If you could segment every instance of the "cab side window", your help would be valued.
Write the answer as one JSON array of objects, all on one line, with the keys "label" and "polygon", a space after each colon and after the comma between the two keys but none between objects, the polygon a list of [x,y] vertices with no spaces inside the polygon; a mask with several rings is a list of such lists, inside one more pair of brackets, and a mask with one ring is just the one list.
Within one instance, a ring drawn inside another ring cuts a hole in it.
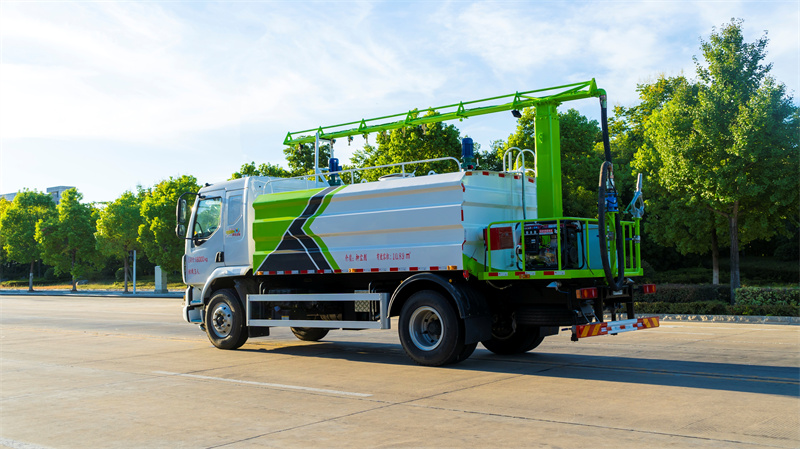
[{"label": "cab side window", "polygon": [[238,222],[242,215],[242,195],[231,196],[228,200],[227,217],[227,225],[230,226],[234,225]]},{"label": "cab side window", "polygon": [[192,236],[197,240],[199,244],[206,240],[220,227],[222,204],[221,198],[207,198],[201,200],[198,206],[196,218]]}]

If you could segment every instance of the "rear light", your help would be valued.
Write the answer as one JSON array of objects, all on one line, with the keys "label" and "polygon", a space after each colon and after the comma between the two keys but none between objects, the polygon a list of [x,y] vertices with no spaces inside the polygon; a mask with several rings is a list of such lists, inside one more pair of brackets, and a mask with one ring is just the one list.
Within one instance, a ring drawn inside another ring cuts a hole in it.
[{"label": "rear light", "polygon": [[598,290],[594,287],[589,288],[585,288],[576,290],[576,295],[577,299],[592,299],[598,297]]},{"label": "rear light", "polygon": [[651,294],[656,293],[656,285],[654,284],[645,284],[642,286],[642,290],[644,294]]}]

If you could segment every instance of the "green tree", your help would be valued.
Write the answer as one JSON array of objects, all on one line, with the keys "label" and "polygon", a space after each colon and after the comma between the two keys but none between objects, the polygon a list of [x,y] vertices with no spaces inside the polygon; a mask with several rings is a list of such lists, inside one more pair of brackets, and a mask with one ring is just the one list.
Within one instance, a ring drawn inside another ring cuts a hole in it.
[{"label": "green tree", "polygon": [[[596,146],[603,136],[597,122],[589,120],[573,108],[564,113],[558,112],[561,141],[562,192],[564,216],[593,217],[597,215],[597,180],[602,158],[602,149]],[[535,136],[534,132],[535,110],[531,108],[526,108],[519,119],[515,133],[509,136],[505,149],[513,147],[535,150]],[[527,158],[526,166],[532,167],[534,162]]]},{"label": "green tree", "polygon": [[[315,152],[313,144],[301,144],[295,147],[288,147],[283,150],[289,169],[291,176],[300,176],[314,173],[314,166]],[[326,143],[320,145],[319,159],[318,163],[320,168],[325,168],[329,166],[330,149],[330,145]]]},{"label": "green tree", "polygon": [[41,248],[36,239],[36,223],[54,213],[55,206],[50,195],[35,191],[23,190],[16,195],[13,201],[0,217],[0,239],[3,245],[3,249],[8,260],[23,264],[30,264],[29,291],[33,291],[32,281],[35,261],[41,259]]},{"label": "green tree", "polygon": [[502,171],[503,167],[503,163],[502,158],[507,146],[505,141],[500,139],[490,142],[490,149],[486,151],[481,151],[479,146],[477,143],[475,153],[478,163],[476,167],[477,169],[493,171]]},{"label": "green tree", "polygon": [[[264,176],[285,178],[313,174],[314,170],[314,161],[315,157],[313,144],[301,144],[294,147],[287,147],[283,150],[289,169],[285,169],[279,165],[267,162],[256,166],[255,162],[243,164],[239,171],[232,174],[229,179],[239,179],[248,176]],[[319,167],[323,169],[328,167],[330,152],[330,144],[324,144],[320,146],[319,163]]]},{"label": "green tree", "polygon": [[[0,232],[0,280],[4,279],[3,278],[3,269],[8,260],[7,254],[4,248],[3,249],[4,244],[3,239],[2,232]],[[3,197],[0,197],[0,223],[2,223],[2,218],[6,211],[12,203]]]},{"label": "green tree", "polygon": [[291,173],[282,167],[276,164],[266,163],[262,163],[257,168],[254,161],[249,163],[243,164],[239,171],[232,174],[229,180],[238,179],[250,176],[264,176],[285,178],[293,176]]},{"label": "green tree", "polygon": [[769,74],[772,64],[761,64],[766,56],[767,37],[763,36],[754,43],[744,43],[740,20],[735,20],[718,31],[714,28],[708,41],[702,41],[701,48],[706,65],[695,58],[699,80],[696,85],[685,83],[661,109],[653,112],[645,127],[646,145],[638,158],[658,171],[654,177],[661,187],[683,199],[683,206],[702,210],[714,215],[713,222],[721,218],[727,222],[730,241],[731,293],[740,286],[739,261],[739,245],[755,239],[768,239],[785,227],[781,225],[788,219],[796,220],[800,188],[798,142],[798,113],[783,84],[776,82]]},{"label": "green tree", "polygon": [[83,196],[76,189],[72,188],[64,192],[54,214],[37,222],[35,237],[42,249],[42,260],[55,268],[56,273],[69,273],[72,277],[72,291],[77,291],[76,284],[78,277],[85,275],[88,269],[98,264],[99,254],[96,249],[94,235],[96,230],[97,210],[90,205],[81,203]]},{"label": "green tree", "polygon": [[138,239],[148,259],[155,264],[160,266],[167,272],[179,270],[181,266],[181,258],[184,252],[184,240],[177,237],[175,233],[175,212],[177,200],[182,193],[200,191],[194,176],[184,175],[178,178],[170,178],[162,181],[151,189],[142,192],[141,211],[143,222],[139,227],[138,234]]},{"label": "green tree", "polygon": [[97,222],[97,231],[95,235],[98,250],[103,254],[123,261],[124,279],[124,292],[128,293],[129,252],[133,250],[140,250],[141,246],[138,241],[138,235],[139,227],[144,223],[140,211],[140,199],[130,191],[126,191],[118,198],[99,211],[99,218]]},{"label": "green tree", "polygon": [[[647,209],[643,226],[648,238],[661,246],[674,248],[681,254],[706,254],[711,251],[713,268],[712,282],[719,285],[719,265],[720,243],[727,238],[727,225],[704,209],[688,205],[685,200],[687,193],[679,188],[669,189],[662,186],[661,178],[663,165],[660,155],[648,142],[646,132],[650,119],[676,96],[690,99],[696,97],[697,86],[682,76],[666,77],[661,75],[654,82],[637,86],[640,104],[629,108],[615,107],[615,117],[609,124],[615,152],[624,154],[626,159],[632,159],[630,172],[633,176],[633,169],[642,171],[646,176],[644,184],[645,198]],[[682,127],[690,126],[691,118],[679,115],[677,119],[683,119]],[[626,171],[614,170],[618,177]]]},{"label": "green tree", "polygon": [[[351,162],[357,167],[367,167],[446,157],[453,157],[460,160],[461,153],[460,131],[453,125],[446,125],[442,122],[438,122],[416,127],[402,128],[378,134],[376,139],[377,147],[367,145],[354,153]],[[406,173],[426,174],[432,170],[438,173],[452,171],[455,167],[455,163],[450,161],[440,161],[431,163],[408,165],[406,169]],[[377,180],[382,175],[401,172],[400,167],[389,167],[361,172],[362,178],[371,181]],[[436,113],[427,112],[426,117]]]}]

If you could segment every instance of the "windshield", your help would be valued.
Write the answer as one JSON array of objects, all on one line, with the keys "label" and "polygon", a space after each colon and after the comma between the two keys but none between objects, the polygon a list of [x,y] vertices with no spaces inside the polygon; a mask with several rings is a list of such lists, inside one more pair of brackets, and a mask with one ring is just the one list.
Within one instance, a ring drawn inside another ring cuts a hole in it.
[{"label": "windshield", "polygon": [[193,233],[193,237],[199,240],[203,240],[207,239],[219,228],[221,216],[221,207],[222,203],[221,198],[207,198],[200,201],[198,205],[196,218]]}]

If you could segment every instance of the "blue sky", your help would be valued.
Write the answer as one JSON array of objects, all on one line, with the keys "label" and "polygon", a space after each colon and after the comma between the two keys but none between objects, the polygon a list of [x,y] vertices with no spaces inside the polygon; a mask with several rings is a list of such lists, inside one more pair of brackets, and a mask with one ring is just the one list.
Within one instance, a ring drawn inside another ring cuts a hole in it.
[{"label": "blue sky", "polygon": [[[170,176],[195,175],[200,183],[223,181],[247,161],[283,163],[282,142],[287,132],[563,84],[595,78],[614,104],[636,104],[636,84],[651,81],[660,74],[695,76],[692,56],[700,54],[699,41],[734,17],[744,19],[745,41],[752,42],[769,30],[768,62],[773,62],[772,76],[785,84],[796,100],[800,80],[800,2],[659,1],[655,2],[466,2],[269,1],[236,2],[2,2],[0,10],[0,194],[59,185],[76,185],[88,201],[109,201],[139,185],[148,187]],[[516,126],[511,114],[495,114],[454,123],[486,148],[492,140],[506,139]],[[596,100],[568,103],[591,118],[600,116]],[[338,142],[335,154],[344,162],[364,141],[357,137],[350,147]]]}]

